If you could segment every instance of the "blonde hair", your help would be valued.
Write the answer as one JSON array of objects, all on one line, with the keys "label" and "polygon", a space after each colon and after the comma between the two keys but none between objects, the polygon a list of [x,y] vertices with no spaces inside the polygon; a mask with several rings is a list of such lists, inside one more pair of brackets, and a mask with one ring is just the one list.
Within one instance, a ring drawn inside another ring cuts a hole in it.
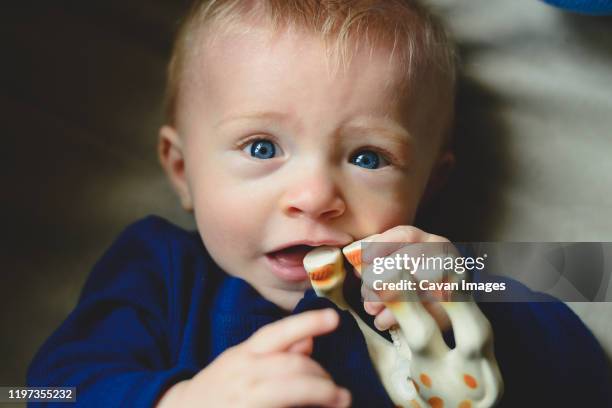
[{"label": "blonde hair", "polygon": [[425,78],[434,78],[435,87],[452,99],[454,94],[456,65],[455,48],[439,20],[416,0],[196,0],[181,25],[176,37],[169,65],[165,101],[166,122],[175,126],[177,105],[181,82],[188,56],[198,48],[196,42],[203,31],[213,26],[217,29],[229,29],[251,19],[262,20],[276,31],[295,28],[318,34],[330,45],[329,49],[341,66],[348,64],[352,56],[361,45],[369,46],[371,52],[375,46],[381,45],[390,48],[390,58],[398,62],[405,75],[403,83],[422,83]]}]

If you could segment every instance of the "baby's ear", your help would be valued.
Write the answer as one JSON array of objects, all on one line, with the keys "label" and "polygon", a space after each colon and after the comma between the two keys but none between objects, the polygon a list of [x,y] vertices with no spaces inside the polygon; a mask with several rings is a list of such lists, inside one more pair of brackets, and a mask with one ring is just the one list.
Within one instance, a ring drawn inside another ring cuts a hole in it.
[{"label": "baby's ear", "polygon": [[423,197],[422,202],[425,203],[429,202],[446,184],[451,173],[455,166],[456,160],[454,152],[448,148],[440,152],[433,166]]},{"label": "baby's ear", "polygon": [[192,199],[185,173],[185,163],[183,151],[183,144],[175,128],[170,126],[165,125],[160,128],[159,135],[158,153],[160,162],[166,173],[174,189],[178,195],[184,209],[188,211],[193,211],[193,206]]}]

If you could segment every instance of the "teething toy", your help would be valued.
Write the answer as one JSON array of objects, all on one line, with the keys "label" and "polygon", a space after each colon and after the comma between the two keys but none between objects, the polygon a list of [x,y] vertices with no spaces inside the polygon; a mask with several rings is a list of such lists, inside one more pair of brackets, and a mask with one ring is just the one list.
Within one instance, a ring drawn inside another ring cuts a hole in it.
[{"label": "teething toy", "polygon": [[[452,324],[457,347],[450,349],[445,343],[438,325],[419,300],[417,294],[405,290],[406,300],[383,301],[384,305],[392,312],[399,325],[389,330],[394,343],[389,342],[366,324],[346,302],[342,289],[346,274],[340,248],[322,246],[310,251],[304,259],[303,263],[316,293],[334,302],[340,309],[349,311],[355,320],[364,336],[370,357],[381,381],[393,402],[399,407],[443,407],[476,408],[493,406],[500,397],[503,387],[502,379],[493,351],[493,333],[489,322],[472,299],[456,302],[439,302],[448,315]],[[343,253],[358,273],[361,273],[361,242],[357,241],[343,249]]]}]

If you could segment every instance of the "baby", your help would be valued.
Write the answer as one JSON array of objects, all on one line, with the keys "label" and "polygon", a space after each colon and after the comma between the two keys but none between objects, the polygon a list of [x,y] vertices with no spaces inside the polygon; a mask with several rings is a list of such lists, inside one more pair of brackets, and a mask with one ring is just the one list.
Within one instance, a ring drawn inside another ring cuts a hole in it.
[{"label": "baby", "polygon": [[[453,156],[448,147],[448,134],[453,112],[454,78],[453,49],[439,24],[413,2],[399,1],[355,2],[282,1],[260,2],[210,2],[197,4],[178,37],[169,72],[168,123],[160,132],[160,160],[185,208],[194,212],[201,238],[212,259],[228,274],[244,279],[265,298],[288,311],[293,310],[310,285],[301,261],[312,246],[332,245],[341,247],[372,234],[386,232],[387,241],[429,239],[428,235],[409,226],[424,195],[452,164]],[[286,402],[292,405],[320,403],[346,405],[350,395],[334,386],[330,380],[307,381],[316,368],[307,361]],[[216,378],[215,390],[224,390],[222,374],[231,369],[232,360],[220,358],[216,376],[204,373],[193,383],[204,383],[206,388],[198,386],[200,397]],[[381,313],[376,323],[382,329],[394,323],[390,314]],[[286,337],[287,344],[319,333],[304,331],[301,338]],[[269,343],[279,340],[279,332],[258,341]],[[311,328],[319,330],[327,326],[323,320]],[[379,312],[375,303],[369,303],[371,313]],[[196,387],[183,387],[188,394]],[[316,375],[324,372],[317,366]]]},{"label": "baby", "polygon": [[[226,0],[196,1],[178,35],[169,68],[166,124],[160,129],[159,152],[161,163],[186,210],[193,211],[199,234],[184,231],[152,216],[130,227],[96,266],[73,313],[40,350],[28,372],[28,385],[77,386],[77,402],[90,406],[243,406],[266,407],[311,406],[384,406],[390,403],[370,364],[365,345],[353,321],[327,309],[332,304],[314,296],[301,261],[311,248],[323,245],[340,247],[374,235],[383,242],[439,242],[445,239],[412,227],[418,207],[440,188],[455,161],[450,145],[455,83],[454,49],[437,20],[413,0]],[[485,309],[498,337],[507,342],[495,345],[506,384],[516,396],[516,385],[528,394],[531,381],[516,380],[512,371],[525,361],[511,354],[521,340],[533,336],[533,344],[544,352],[554,338],[556,318],[571,326],[576,338],[566,346],[589,349],[589,370],[602,374],[601,349],[577,318],[562,304],[554,303],[534,313],[526,305]],[[364,303],[377,328],[384,331],[396,322],[380,303]],[[501,326],[524,325],[526,335],[513,338]],[[567,349],[558,348],[548,356],[554,360]],[[551,333],[541,330],[542,320],[551,326]],[[546,389],[548,379],[538,385]]]}]

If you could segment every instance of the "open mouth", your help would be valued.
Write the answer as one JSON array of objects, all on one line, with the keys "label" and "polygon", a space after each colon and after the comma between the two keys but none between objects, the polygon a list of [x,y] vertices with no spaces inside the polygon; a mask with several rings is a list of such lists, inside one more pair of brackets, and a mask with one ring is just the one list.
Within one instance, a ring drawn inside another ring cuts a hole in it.
[{"label": "open mouth", "polygon": [[303,265],[303,260],[307,253],[316,247],[306,245],[296,245],[269,253],[265,255],[271,265],[272,270],[276,275],[285,280],[296,281],[306,280],[308,277],[307,273]]},{"label": "open mouth", "polygon": [[295,245],[281,250],[272,252],[267,254],[267,256],[273,258],[279,263],[283,265],[292,266],[303,265],[303,260],[307,253],[313,249],[313,246],[305,245]]}]

